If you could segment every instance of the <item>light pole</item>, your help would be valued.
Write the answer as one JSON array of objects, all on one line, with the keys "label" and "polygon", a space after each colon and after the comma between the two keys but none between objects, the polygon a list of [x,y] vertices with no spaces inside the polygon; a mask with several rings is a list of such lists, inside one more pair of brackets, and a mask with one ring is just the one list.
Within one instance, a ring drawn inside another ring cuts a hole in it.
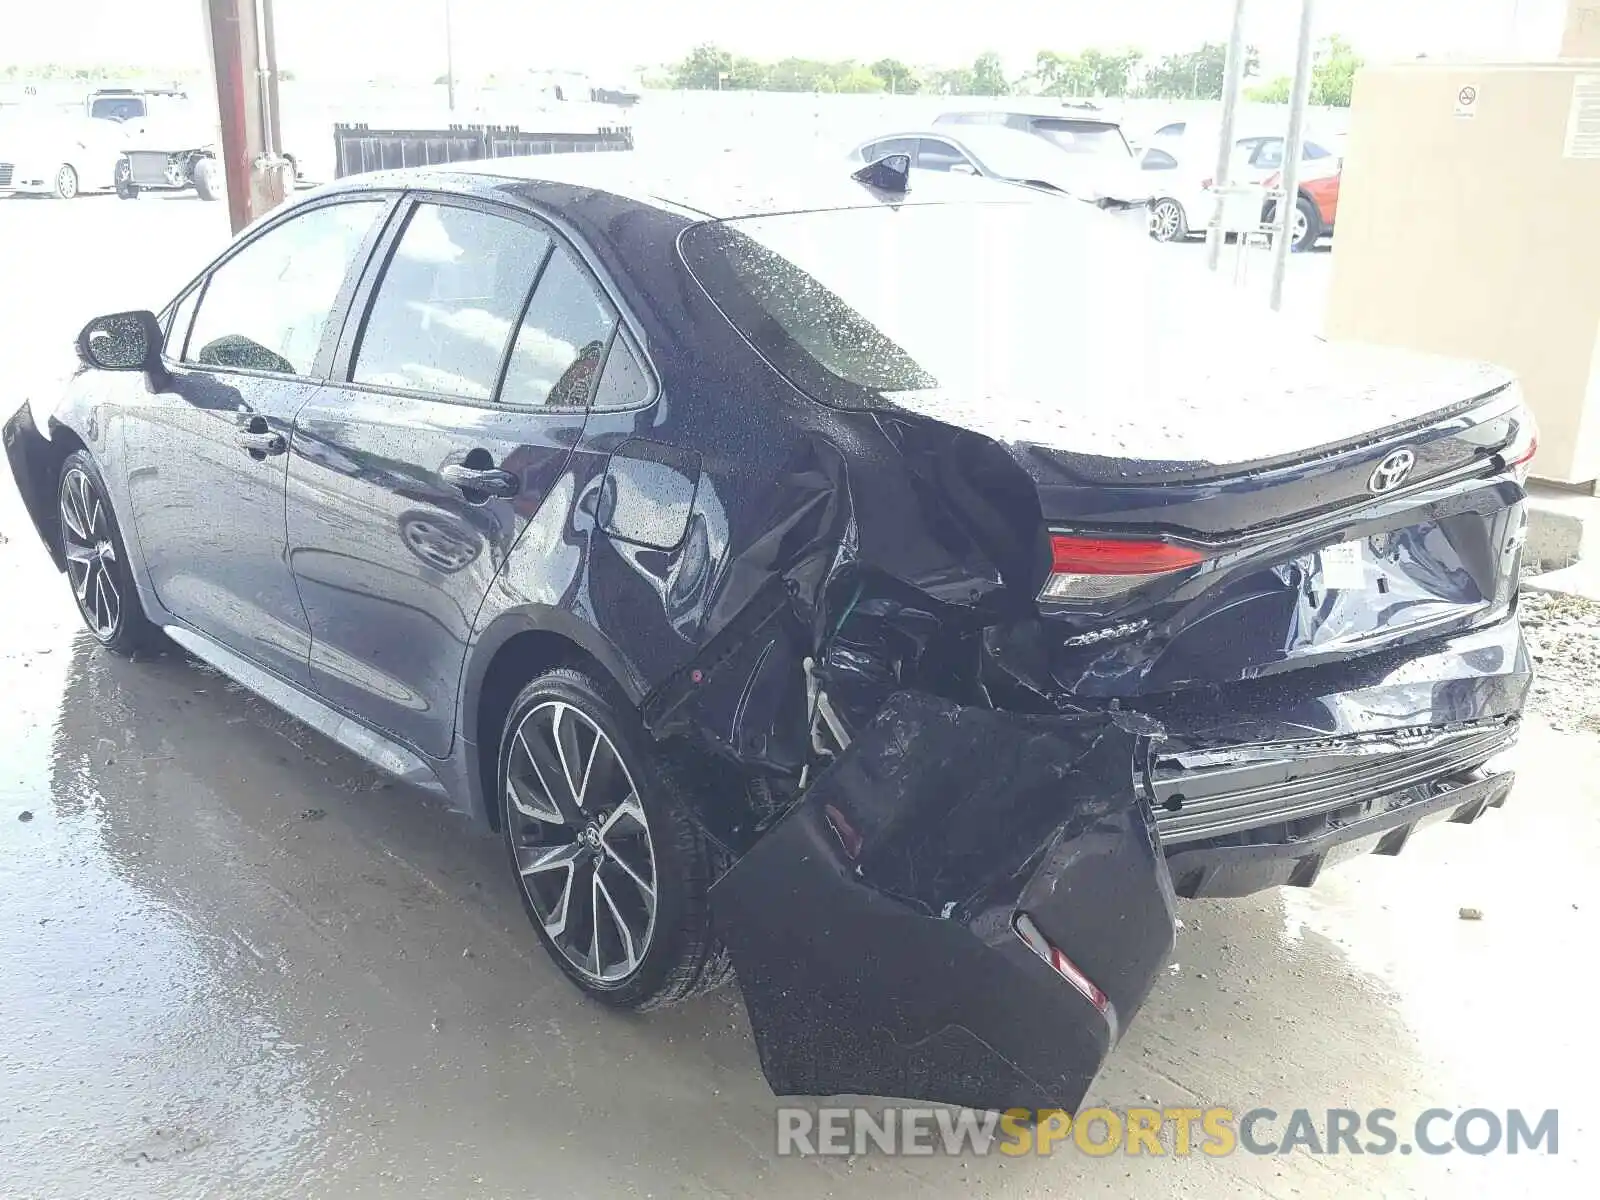
[{"label": "light pole", "polygon": [[1285,140],[1281,184],[1283,198],[1278,202],[1277,228],[1274,240],[1274,260],[1269,303],[1274,310],[1281,310],[1286,274],[1297,210],[1298,185],[1304,140],[1305,113],[1309,102],[1311,83],[1315,0],[1301,0],[1302,5],[1296,68],[1291,94],[1289,122]]},{"label": "light pole", "polygon": [[1235,8],[1225,60],[1217,162],[1213,177],[1213,192],[1214,200],[1212,218],[1207,228],[1207,264],[1214,272],[1218,267],[1223,240],[1221,225],[1225,196],[1234,149],[1234,135],[1237,106],[1245,64],[1244,23],[1246,0],[1235,0]]},{"label": "light pole", "polygon": [[452,0],[444,0],[446,68],[447,106],[450,111],[455,111],[455,76],[453,60]]}]

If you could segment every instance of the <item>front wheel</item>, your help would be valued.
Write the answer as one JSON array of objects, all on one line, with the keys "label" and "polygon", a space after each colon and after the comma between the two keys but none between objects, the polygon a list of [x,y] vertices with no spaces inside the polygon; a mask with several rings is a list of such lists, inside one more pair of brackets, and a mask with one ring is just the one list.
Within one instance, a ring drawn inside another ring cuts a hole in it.
[{"label": "front wheel", "polygon": [[713,878],[710,849],[660,753],[631,706],[605,682],[572,668],[557,668],[529,682],[512,705],[501,737],[498,774],[503,831],[524,907],[544,947],[561,970],[585,992],[614,1007],[642,1009],[674,1002],[714,987],[729,975],[726,955],[712,935],[707,894]]},{"label": "front wheel", "polygon": [[1157,201],[1151,211],[1151,236],[1159,242],[1181,241],[1188,237],[1189,230],[1184,210],[1178,202],[1170,198],[1164,198]]},{"label": "front wheel", "polygon": [[57,199],[68,200],[75,198],[79,192],[79,180],[75,168],[69,164],[62,164],[58,169],[53,184],[53,194]]},{"label": "front wheel", "polygon": [[58,510],[61,544],[68,580],[83,621],[95,638],[109,649],[124,656],[152,647],[159,642],[159,630],[146,618],[133,583],[128,556],[99,470],[87,452],[80,450],[68,455],[62,466],[58,489]]},{"label": "front wheel", "polygon": [[198,196],[204,201],[214,201],[220,198],[222,188],[219,170],[215,158],[203,158],[196,161],[192,168],[193,183]]}]

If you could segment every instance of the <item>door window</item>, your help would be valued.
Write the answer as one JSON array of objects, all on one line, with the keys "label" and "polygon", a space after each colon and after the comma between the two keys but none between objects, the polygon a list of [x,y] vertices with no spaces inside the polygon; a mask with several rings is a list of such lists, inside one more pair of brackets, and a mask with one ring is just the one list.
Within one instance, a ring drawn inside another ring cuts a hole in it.
[{"label": "door window", "polygon": [[556,248],[539,280],[522,320],[508,364],[501,396],[501,402],[523,406],[580,407],[587,405],[616,322],[614,314],[586,273],[565,248]]},{"label": "door window", "polygon": [[202,289],[200,285],[196,285],[174,305],[164,340],[163,357],[173,361],[181,360],[195,311]]},{"label": "door window", "polygon": [[424,203],[415,208],[380,281],[359,344],[352,377],[355,382],[473,400],[488,400],[493,396],[509,339],[553,241],[550,236],[520,221],[470,208]]},{"label": "door window", "polygon": [[916,138],[893,138],[864,146],[861,152],[862,159],[867,162],[876,162],[891,154],[903,154],[915,160],[916,146]]},{"label": "door window", "polygon": [[949,171],[957,167],[972,167],[970,161],[950,143],[937,139],[924,138],[920,139],[916,164],[921,169],[940,171]]},{"label": "door window", "polygon": [[591,406],[597,410],[622,410],[641,406],[649,399],[651,384],[643,366],[625,338],[619,334],[614,340]]},{"label": "door window", "polygon": [[182,360],[196,365],[302,375],[311,373],[340,292],[363,243],[388,202],[373,200],[321,206],[289,219],[253,239],[212,273],[199,305]]}]

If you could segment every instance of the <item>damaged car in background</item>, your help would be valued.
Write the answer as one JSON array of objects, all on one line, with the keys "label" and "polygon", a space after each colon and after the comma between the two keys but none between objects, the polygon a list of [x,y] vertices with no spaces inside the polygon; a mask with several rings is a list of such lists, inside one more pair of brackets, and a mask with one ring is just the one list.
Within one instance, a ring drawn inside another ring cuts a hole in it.
[{"label": "damaged car in background", "polygon": [[1502,802],[1531,668],[1515,614],[1526,473],[1535,433],[1513,378],[1488,367],[1303,338],[1167,269],[1102,213],[974,178],[912,174],[903,155],[831,175],[775,176],[734,162],[674,175],[618,154],[364,175],[272,212],[162,309],[100,317],[79,336],[82,367],[59,402],[11,416],[3,440],[21,492],[94,637],[124,653],[168,639],[389,771],[445,798],[502,839],[536,935],[572,982],[609,1005],[647,1009],[738,977],[766,1077],[783,1094],[880,1094],[985,1107],[1076,1108],[1174,945],[1174,899],[1310,884],[1326,864],[1358,851],[1396,852],[1428,820],[1470,821]]}]

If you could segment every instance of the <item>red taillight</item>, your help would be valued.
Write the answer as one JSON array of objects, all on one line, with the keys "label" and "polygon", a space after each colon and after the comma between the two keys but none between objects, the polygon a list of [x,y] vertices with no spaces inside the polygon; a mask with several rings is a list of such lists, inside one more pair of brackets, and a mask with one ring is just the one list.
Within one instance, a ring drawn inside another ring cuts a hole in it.
[{"label": "red taillight", "polygon": [[1051,539],[1053,573],[1092,575],[1152,574],[1178,570],[1198,564],[1206,556],[1193,548],[1160,541],[1104,539],[1058,534],[1052,534]]},{"label": "red taillight", "polygon": [[1193,548],[1161,541],[1097,538],[1063,534],[1051,534],[1052,571],[1039,596],[1041,601],[1100,601],[1113,598],[1147,581],[1152,576],[1187,569],[1202,562],[1206,555]]},{"label": "red taillight", "polygon": [[1518,440],[1504,452],[1506,467],[1511,470],[1519,482],[1525,482],[1530,472],[1531,463],[1537,452],[1538,446],[1538,433],[1530,416],[1527,426]]}]

